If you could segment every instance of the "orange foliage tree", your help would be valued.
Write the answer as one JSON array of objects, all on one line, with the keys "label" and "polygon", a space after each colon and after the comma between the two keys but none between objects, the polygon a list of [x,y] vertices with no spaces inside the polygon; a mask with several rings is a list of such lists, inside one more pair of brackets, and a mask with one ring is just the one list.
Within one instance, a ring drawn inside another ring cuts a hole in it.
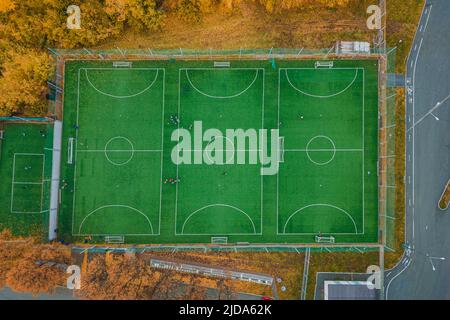
[{"label": "orange foliage tree", "polygon": [[46,101],[45,96],[47,92],[47,87],[46,82],[51,74],[52,70],[49,57],[46,53],[41,53],[33,50],[29,50],[22,54],[16,53],[12,53],[9,59],[4,63],[2,75],[0,79],[0,116],[7,116],[18,112],[24,114],[30,113],[37,114],[43,114],[46,106]]},{"label": "orange foliage tree", "polygon": [[20,260],[11,267],[6,276],[6,284],[14,290],[29,292],[35,294],[48,292],[52,292],[57,286],[65,284],[66,274],[66,266],[70,265],[71,257],[71,253],[70,248],[62,245],[52,244],[47,245],[39,245],[28,248]]},{"label": "orange foliage tree", "polygon": [[82,285],[80,296],[89,299],[133,299],[138,300],[161,299],[203,299],[206,293],[206,289],[199,286],[195,275],[188,275],[169,270],[162,270],[152,268],[147,259],[140,255],[114,254],[95,254],[89,261],[86,273],[82,275],[81,281]]}]

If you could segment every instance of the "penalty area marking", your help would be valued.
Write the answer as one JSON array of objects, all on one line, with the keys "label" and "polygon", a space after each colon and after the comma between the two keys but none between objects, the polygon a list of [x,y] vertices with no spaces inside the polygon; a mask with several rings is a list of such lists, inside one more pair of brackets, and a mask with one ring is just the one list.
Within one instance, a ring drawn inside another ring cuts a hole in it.
[{"label": "penalty area marking", "polygon": [[115,69],[117,68],[112,69],[104,68],[105,69],[84,68],[83,69],[85,72],[85,76],[90,86],[95,90],[101,94],[110,97],[114,98],[121,99],[131,98],[142,94],[149,90],[155,83],[158,77],[159,73],[159,69],[147,69],[150,70],[156,70],[156,74],[155,77],[151,83],[145,88],[139,92],[136,93],[131,95],[113,95],[105,92],[97,88],[91,81],[88,75],[88,70],[112,70],[116,71],[125,70],[141,70],[139,69]]},{"label": "penalty area marking", "polygon": [[149,225],[151,230],[151,234],[132,234],[122,233],[120,234],[127,235],[154,235],[153,225],[152,224],[149,218],[141,211],[133,207],[126,205],[105,205],[93,210],[89,214],[84,217],[80,225],[78,230],[79,234],[75,234],[74,236],[93,235],[114,235],[112,234],[81,234],[81,230],[86,219],[90,216],[94,214],[98,211],[107,208],[116,207],[129,209],[134,211],[145,217]]},{"label": "penalty area marking", "polygon": [[[179,70],[184,70],[186,74],[186,77],[188,81],[192,88],[202,95],[214,99],[229,99],[237,97],[243,94],[251,88],[256,81],[258,77],[260,69],[256,68],[242,69],[239,68],[223,69],[198,68],[186,69],[183,68]],[[199,70],[206,71],[204,70],[220,71],[241,70],[254,70],[255,72],[255,76],[252,82],[243,90],[233,95],[227,96],[220,96],[210,95],[202,91],[195,86],[191,80],[190,76],[189,75],[189,70]]]},{"label": "penalty area marking", "polygon": [[343,235],[350,234],[355,235],[359,234],[358,231],[356,223],[352,216],[345,210],[339,207],[329,204],[318,203],[314,204],[311,204],[298,209],[292,213],[286,221],[283,230],[283,234],[293,234],[300,235],[317,234],[317,232],[315,233],[286,233],[286,228],[288,224],[292,217],[299,213],[301,214],[301,211],[308,208],[313,207],[320,207],[318,206],[330,207],[338,210],[346,215],[351,221],[354,227],[355,231],[354,233],[334,233],[334,232],[331,234],[338,234]]},{"label": "penalty area marking", "polygon": [[334,70],[341,70],[346,68],[334,68],[326,69],[304,68],[284,68],[286,78],[290,86],[295,90],[307,96],[313,97],[316,98],[330,98],[341,94],[347,91],[355,82],[357,78],[358,74],[358,69],[361,69],[359,68],[349,68],[346,70],[355,70],[355,74],[353,80],[342,90],[333,94],[327,95],[316,95],[308,93],[296,87],[291,81],[288,74],[288,70],[314,70],[318,71],[318,70],[322,71],[327,70],[327,71]]},{"label": "penalty area marking", "polygon": [[227,233],[227,235],[255,235],[257,234],[256,229],[254,222],[246,212],[234,206],[226,204],[218,203],[214,204],[207,205],[196,210],[189,215],[185,220],[182,226],[182,229],[180,234],[175,234],[178,235],[205,235],[212,234],[214,233],[194,234],[188,234],[184,233],[184,229],[186,224],[191,217],[203,210],[212,207],[227,207],[235,210],[245,215],[251,223],[253,229],[253,233]]}]

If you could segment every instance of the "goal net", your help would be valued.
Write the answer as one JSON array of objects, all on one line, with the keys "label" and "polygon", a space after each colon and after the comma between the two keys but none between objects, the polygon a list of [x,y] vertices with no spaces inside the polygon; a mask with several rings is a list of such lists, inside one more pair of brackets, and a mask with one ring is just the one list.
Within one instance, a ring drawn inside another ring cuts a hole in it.
[{"label": "goal net", "polygon": [[132,62],[130,61],[114,61],[113,63],[113,67],[128,67],[128,68],[132,67]]},{"label": "goal net", "polygon": [[333,61],[317,61],[315,62],[315,66],[316,70],[318,68],[332,68],[334,64],[333,65]]},{"label": "goal net", "polygon": [[332,236],[316,236],[315,239],[316,242],[319,243],[335,243],[335,238]]},{"label": "goal net", "polygon": [[121,236],[117,235],[115,236],[105,236],[105,243],[116,244],[120,244],[125,242],[125,240],[124,236]]},{"label": "goal net", "polygon": [[228,240],[228,237],[211,237],[211,244],[227,244]]}]

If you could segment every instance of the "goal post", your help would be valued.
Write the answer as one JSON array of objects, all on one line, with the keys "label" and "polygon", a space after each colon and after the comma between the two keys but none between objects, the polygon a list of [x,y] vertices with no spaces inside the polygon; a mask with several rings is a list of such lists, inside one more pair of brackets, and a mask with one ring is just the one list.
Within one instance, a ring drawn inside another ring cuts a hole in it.
[{"label": "goal post", "polygon": [[316,69],[319,68],[332,68],[334,65],[333,61],[316,61],[315,63],[315,67]]},{"label": "goal post", "polygon": [[113,61],[113,67],[120,68],[120,67],[131,68],[132,66],[132,62],[130,61]]},{"label": "goal post", "polygon": [[315,242],[318,243],[335,243],[335,238],[332,236],[315,236]]},{"label": "goal post", "polygon": [[214,67],[230,67],[230,62],[228,61],[215,61],[214,63]]},{"label": "goal post", "polygon": [[108,236],[105,236],[105,243],[112,244],[121,244],[125,243],[125,237],[122,235],[112,235]]},{"label": "goal post", "polygon": [[284,137],[279,137],[279,145],[278,143],[279,149],[279,161],[280,163],[284,163]]},{"label": "goal post", "polygon": [[71,137],[68,140],[68,146],[67,150],[68,150],[67,160],[67,164],[73,164],[73,151],[74,139],[75,138]]},{"label": "goal post", "polygon": [[228,242],[228,237],[211,237],[211,244],[227,244]]}]

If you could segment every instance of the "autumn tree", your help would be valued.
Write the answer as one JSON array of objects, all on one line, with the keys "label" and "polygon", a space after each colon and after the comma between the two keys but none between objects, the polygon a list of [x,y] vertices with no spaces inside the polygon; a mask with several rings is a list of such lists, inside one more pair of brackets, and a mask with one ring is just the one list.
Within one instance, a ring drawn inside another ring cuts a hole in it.
[{"label": "autumn tree", "polygon": [[46,104],[45,96],[47,92],[46,80],[50,77],[52,70],[51,64],[48,54],[30,50],[23,54],[17,53],[12,53],[9,60],[4,63],[3,70],[0,80],[0,115],[7,116],[17,113],[21,113],[27,115],[44,115]]},{"label": "autumn tree", "polygon": [[21,259],[16,262],[9,270],[6,276],[6,284],[14,290],[22,292],[30,292],[35,294],[51,292],[59,285],[63,285],[66,278],[66,266],[70,264],[71,258],[71,249],[62,245],[52,244],[48,245],[36,245],[28,248]]},{"label": "autumn tree", "polygon": [[334,8],[338,7],[347,6],[350,2],[350,0],[255,0],[262,4],[266,10],[271,13],[276,11],[283,10],[299,8],[312,8],[317,7],[319,4],[328,8]]},{"label": "autumn tree", "polygon": [[162,24],[164,16],[163,12],[157,8],[157,4],[155,0],[125,0],[125,6],[127,14],[127,21],[128,25],[138,31],[144,31],[148,30],[150,31],[158,29]]},{"label": "autumn tree", "polygon": [[167,0],[164,4],[168,11],[176,12],[177,16],[186,21],[199,22],[204,14],[210,12],[214,9],[217,9],[223,2],[227,6],[234,1],[235,2],[237,1],[235,0],[220,1],[214,0]]},{"label": "autumn tree", "polygon": [[204,287],[199,285],[198,282],[198,276],[194,275],[190,275],[189,274],[187,282],[186,280],[186,286],[180,299],[195,300],[203,300],[207,298],[206,295],[207,289]]},{"label": "autumn tree", "polygon": [[233,298],[232,286],[229,280],[225,279],[218,279],[217,282],[217,288],[218,296],[218,300],[229,300]]},{"label": "autumn tree", "polygon": [[15,8],[15,4],[13,0],[0,0],[0,13],[4,13],[13,10]]},{"label": "autumn tree", "polygon": [[26,251],[30,249],[32,243],[30,239],[26,239],[14,240],[11,231],[5,228],[0,234],[0,287],[3,287],[6,283],[6,278],[8,273],[17,263],[24,255]]},{"label": "autumn tree", "polygon": [[14,0],[15,6],[13,9],[0,14],[0,22],[4,25],[3,30],[0,30],[3,37],[24,47],[31,48],[61,47],[70,48],[80,46],[91,46],[110,37],[117,36],[123,30],[123,23],[115,19],[116,17],[107,13],[104,9],[102,0],[77,1],[81,11],[81,29],[68,29],[66,23],[68,16],[66,12],[68,6],[75,3],[70,0]]},{"label": "autumn tree", "polygon": [[156,275],[148,264],[139,257],[120,254],[103,255],[99,254],[93,256],[89,262],[86,274],[82,274],[82,287],[80,296],[90,299],[151,299],[154,292],[153,288],[156,281]]}]

